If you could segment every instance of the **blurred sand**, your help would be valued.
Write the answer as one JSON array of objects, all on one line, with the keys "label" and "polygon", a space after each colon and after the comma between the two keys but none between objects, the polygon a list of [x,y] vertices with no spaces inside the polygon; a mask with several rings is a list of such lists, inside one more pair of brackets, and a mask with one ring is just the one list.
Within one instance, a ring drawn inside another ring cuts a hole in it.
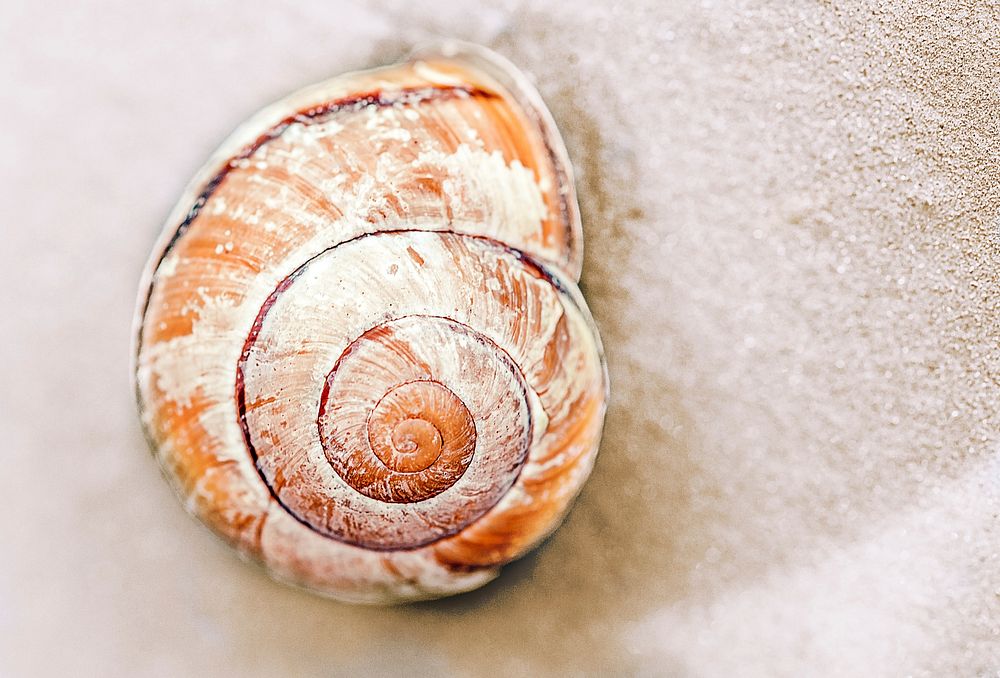
[{"label": "blurred sand", "polygon": [[[0,370],[5,510],[0,522],[0,674],[125,676],[584,675],[702,676],[987,675],[1000,668],[1000,4],[994,2],[785,2],[648,0],[615,7],[594,2],[413,3],[73,3],[64,1],[0,9],[4,214],[0,263],[4,365]],[[583,287],[605,338],[614,399],[598,467],[567,523],[545,546],[483,590],[449,601],[392,609],[357,609],[282,587],[245,565],[183,513],[144,447],[127,382],[128,335],[138,274],[163,218],[189,177],[228,131],[257,108],[290,90],[342,71],[395,61],[416,41],[445,34],[491,45],[533,74],[563,131],[577,166],[588,248]]]}]

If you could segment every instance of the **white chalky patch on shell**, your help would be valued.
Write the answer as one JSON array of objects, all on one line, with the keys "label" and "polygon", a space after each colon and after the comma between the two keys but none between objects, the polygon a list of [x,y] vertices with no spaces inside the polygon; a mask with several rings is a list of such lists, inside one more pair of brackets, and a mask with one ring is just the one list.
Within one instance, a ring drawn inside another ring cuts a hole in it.
[{"label": "white chalky patch on shell", "polygon": [[538,226],[546,216],[546,208],[543,195],[533,172],[516,160],[508,165],[498,150],[489,153],[462,143],[452,155],[434,151],[419,153],[418,162],[445,168],[450,179],[443,184],[450,201],[455,204],[465,200],[474,200],[480,196],[489,196],[491,209],[489,225],[494,233],[532,231],[538,232]]},{"label": "white chalky patch on shell", "polygon": [[176,273],[178,266],[181,262],[181,257],[174,255],[168,255],[162,262],[156,274],[161,278],[167,278],[174,275]]},{"label": "white chalky patch on shell", "polygon": [[[198,317],[193,321],[191,333],[162,342],[149,343],[144,347],[140,370],[148,372],[151,385],[162,392],[164,398],[182,407],[189,407],[196,392],[209,386],[224,374],[228,375],[242,347],[232,347],[232,331],[242,311],[230,297],[206,297],[197,308]],[[232,357],[231,363],[219,360],[224,356]]]}]

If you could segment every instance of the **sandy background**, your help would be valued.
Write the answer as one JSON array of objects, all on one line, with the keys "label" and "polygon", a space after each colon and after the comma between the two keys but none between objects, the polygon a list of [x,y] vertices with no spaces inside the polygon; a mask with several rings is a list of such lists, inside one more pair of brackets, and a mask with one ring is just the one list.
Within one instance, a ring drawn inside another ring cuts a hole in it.
[{"label": "sandy background", "polygon": [[[0,12],[2,167],[0,434],[4,470],[0,477],[0,674],[121,676],[588,675],[696,676],[994,675],[1000,660],[1000,3],[985,1],[855,2],[651,1],[619,5],[555,0],[472,3],[232,2],[7,3]],[[449,601],[394,609],[356,609],[282,587],[241,562],[182,511],[144,447],[127,382],[129,327],[139,272],[167,210],[208,153],[243,118],[281,94],[338,72],[395,61],[417,40],[452,35],[491,45],[533,74],[561,127],[579,171],[587,250],[583,286],[604,336],[614,390],[605,439],[594,475],[562,531],[484,590]]]}]

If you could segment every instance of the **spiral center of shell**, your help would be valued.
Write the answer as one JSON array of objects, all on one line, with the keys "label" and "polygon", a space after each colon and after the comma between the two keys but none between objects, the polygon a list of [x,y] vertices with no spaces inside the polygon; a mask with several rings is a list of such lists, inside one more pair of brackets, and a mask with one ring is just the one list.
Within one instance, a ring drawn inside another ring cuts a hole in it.
[{"label": "spiral center of shell", "polygon": [[420,419],[408,419],[396,426],[393,431],[392,440],[394,449],[401,454],[423,459],[428,466],[440,455],[442,442],[440,433],[432,424]]},{"label": "spiral center of shell", "polygon": [[373,452],[387,469],[402,473],[417,473],[431,467],[445,453],[453,453],[475,445],[475,426],[468,408],[451,390],[439,383],[427,380],[421,380],[400,385],[390,390],[379,402],[369,417],[367,426],[368,440]]},{"label": "spiral center of shell", "polygon": [[[388,550],[419,547],[460,532],[498,505],[519,477],[527,459],[534,431],[533,402],[523,366],[544,381],[548,345],[559,345],[565,306],[554,307],[549,282],[512,258],[508,267],[498,265],[507,255],[495,245],[458,236],[409,232],[372,235],[333,248],[310,260],[279,284],[259,309],[238,365],[237,390],[243,434],[258,472],[280,506],[301,523],[322,534],[369,549]],[[467,278],[452,265],[457,257],[472,258],[471,268],[498,277],[485,296],[480,278]],[[382,299],[392,299],[396,317],[387,317]],[[537,300],[509,305],[511,294]],[[362,276],[358,261],[379,268]],[[519,343],[533,335],[545,337],[526,346]],[[466,306],[474,298],[483,308]]]}]

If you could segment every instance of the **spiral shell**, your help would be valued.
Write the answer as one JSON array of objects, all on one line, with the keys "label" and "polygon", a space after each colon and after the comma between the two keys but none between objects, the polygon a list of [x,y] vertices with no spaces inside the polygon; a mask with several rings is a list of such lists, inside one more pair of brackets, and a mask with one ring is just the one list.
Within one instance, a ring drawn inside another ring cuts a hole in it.
[{"label": "spiral shell", "polygon": [[158,460],[192,512],[242,554],[263,564],[273,576],[346,601],[389,602],[436,597],[475,588],[495,576],[501,565],[525,553],[556,527],[592,469],[604,416],[608,386],[599,339],[576,282],[580,273],[582,237],[568,160],[555,126],[536,92],[512,66],[486,50],[449,44],[393,67],[343,76],[303,90],[266,109],[237,130],[196,177],[169,219],[141,286],[135,341],[135,379],[142,420]]}]

